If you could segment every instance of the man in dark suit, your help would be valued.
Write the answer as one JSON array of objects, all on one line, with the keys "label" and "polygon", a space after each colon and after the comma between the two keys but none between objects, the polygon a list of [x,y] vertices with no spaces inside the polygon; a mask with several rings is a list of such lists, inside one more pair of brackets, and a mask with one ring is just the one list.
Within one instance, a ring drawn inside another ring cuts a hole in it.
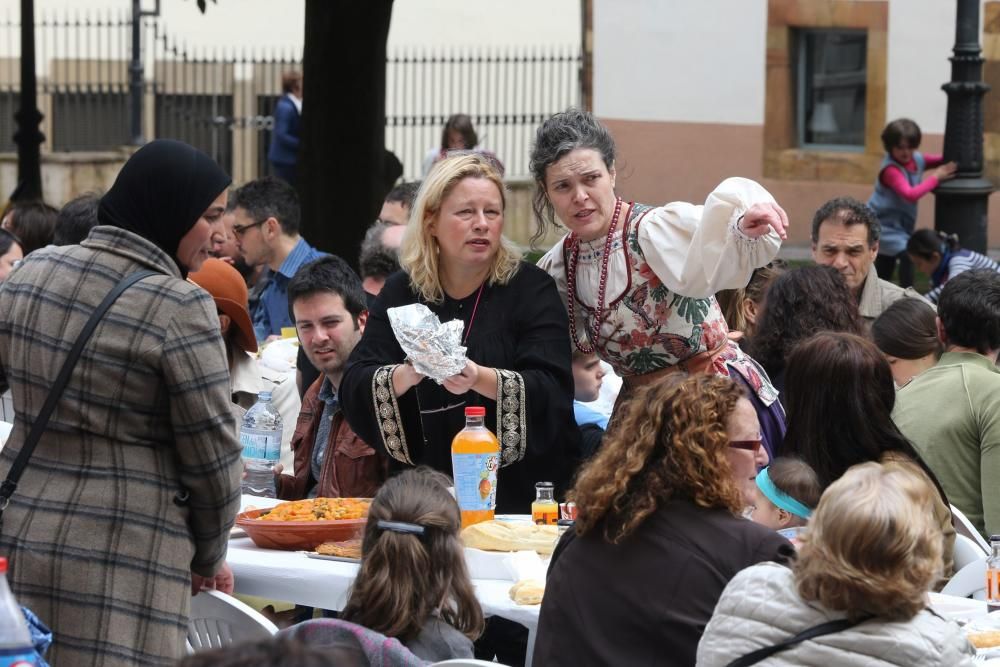
[{"label": "man in dark suit", "polygon": [[274,123],[268,155],[272,168],[272,174],[294,186],[297,182],[296,163],[299,145],[299,134],[302,100],[302,74],[297,71],[287,71],[282,76],[283,95],[277,101],[273,114]]}]

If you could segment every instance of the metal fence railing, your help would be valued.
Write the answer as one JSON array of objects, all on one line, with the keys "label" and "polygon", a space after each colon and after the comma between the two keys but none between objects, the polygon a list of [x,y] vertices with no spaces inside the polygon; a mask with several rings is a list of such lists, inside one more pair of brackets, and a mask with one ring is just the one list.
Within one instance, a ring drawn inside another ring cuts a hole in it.
[{"label": "metal fence railing", "polygon": [[[386,144],[404,164],[404,177],[410,180],[421,177],[423,159],[430,149],[440,147],[442,127],[452,113],[470,114],[484,149],[494,152],[505,164],[509,178],[525,177],[533,129],[549,114],[580,103],[579,73],[581,62],[579,46],[546,46],[528,47],[412,47],[390,52],[386,62]],[[157,17],[145,17],[142,28],[144,83],[143,136],[182,139],[209,153],[240,182],[267,173],[266,153],[272,124],[271,111],[279,94],[282,71],[301,68],[301,51],[260,48],[191,48],[167,32]],[[39,105],[45,117],[46,148],[53,151],[108,150],[129,142],[129,105],[128,68],[131,55],[131,16],[123,13],[86,11],[57,16],[43,13],[35,25]],[[13,118],[19,90],[19,24],[10,18],[0,18],[0,151],[12,151]]]},{"label": "metal fence railing", "polygon": [[473,49],[465,48],[434,48],[412,49],[390,55],[387,62],[387,120],[386,143],[401,159],[407,179],[420,176],[424,158],[429,149],[441,147],[442,129],[449,116],[455,113],[470,114],[482,148],[492,151],[499,157],[512,177],[527,177],[528,153],[534,130],[540,122],[553,113],[580,103],[579,73],[580,50],[570,47],[548,46]]}]

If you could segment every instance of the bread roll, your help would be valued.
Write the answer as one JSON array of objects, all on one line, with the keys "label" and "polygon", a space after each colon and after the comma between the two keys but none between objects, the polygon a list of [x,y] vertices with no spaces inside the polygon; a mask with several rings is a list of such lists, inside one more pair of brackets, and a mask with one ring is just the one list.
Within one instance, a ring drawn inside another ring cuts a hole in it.
[{"label": "bread roll", "polygon": [[317,546],[315,551],[320,554],[348,558],[361,559],[361,538],[344,541],[331,541],[325,542]]},{"label": "bread roll", "polygon": [[977,648],[990,648],[1000,646],[1000,631],[992,631],[975,632],[967,634],[967,639]]},{"label": "bread roll", "polygon": [[542,555],[550,555],[554,549],[559,535],[557,525],[540,525],[502,521],[486,521],[469,526],[462,531],[461,536],[465,546],[490,551],[512,551],[533,550]]},{"label": "bread roll", "polygon": [[516,604],[523,605],[536,605],[541,603],[544,593],[544,583],[533,579],[526,579],[519,581],[512,586],[509,592],[510,597]]}]

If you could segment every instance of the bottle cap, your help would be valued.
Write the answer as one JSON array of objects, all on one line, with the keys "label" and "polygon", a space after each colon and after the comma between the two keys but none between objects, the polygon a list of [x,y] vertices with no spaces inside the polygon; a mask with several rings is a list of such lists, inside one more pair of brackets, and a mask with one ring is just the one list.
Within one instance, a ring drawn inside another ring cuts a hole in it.
[{"label": "bottle cap", "polygon": [[258,400],[269,401],[272,399],[272,392],[265,390],[259,392],[258,396]]},{"label": "bottle cap", "polygon": [[554,488],[554,483],[546,481],[542,481],[535,484],[536,489]]},{"label": "bottle cap", "polygon": [[485,407],[477,406],[465,407],[465,417],[485,417],[486,412]]},{"label": "bottle cap", "polygon": [[1000,535],[994,534],[989,537],[990,542],[996,541],[1000,541]]},{"label": "bottle cap", "polygon": [[8,567],[8,561],[6,557],[0,557],[0,575],[5,575],[7,571]]}]

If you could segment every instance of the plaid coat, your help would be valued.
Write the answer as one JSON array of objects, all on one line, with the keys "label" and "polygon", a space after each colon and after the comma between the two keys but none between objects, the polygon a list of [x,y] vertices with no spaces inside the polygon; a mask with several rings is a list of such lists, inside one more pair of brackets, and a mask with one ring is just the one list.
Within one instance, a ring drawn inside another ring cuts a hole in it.
[{"label": "plaid coat", "polygon": [[10,556],[9,581],[20,603],[30,607],[53,631],[56,639],[48,657],[54,666],[173,664],[183,653],[189,609],[191,572],[212,576],[224,561],[229,531],[239,505],[240,452],[230,403],[229,376],[215,305],[206,292],[181,278],[175,263],[150,241],[115,227],[98,226],[80,246],[50,247],[32,253],[0,287],[0,386],[11,386],[16,417],[12,434],[0,456],[0,476],[7,473],[68,352],[91,312],[123,275],[147,268],[159,273],[129,288],[107,312],[88,344],[14,494],[0,530],[0,555]]}]

